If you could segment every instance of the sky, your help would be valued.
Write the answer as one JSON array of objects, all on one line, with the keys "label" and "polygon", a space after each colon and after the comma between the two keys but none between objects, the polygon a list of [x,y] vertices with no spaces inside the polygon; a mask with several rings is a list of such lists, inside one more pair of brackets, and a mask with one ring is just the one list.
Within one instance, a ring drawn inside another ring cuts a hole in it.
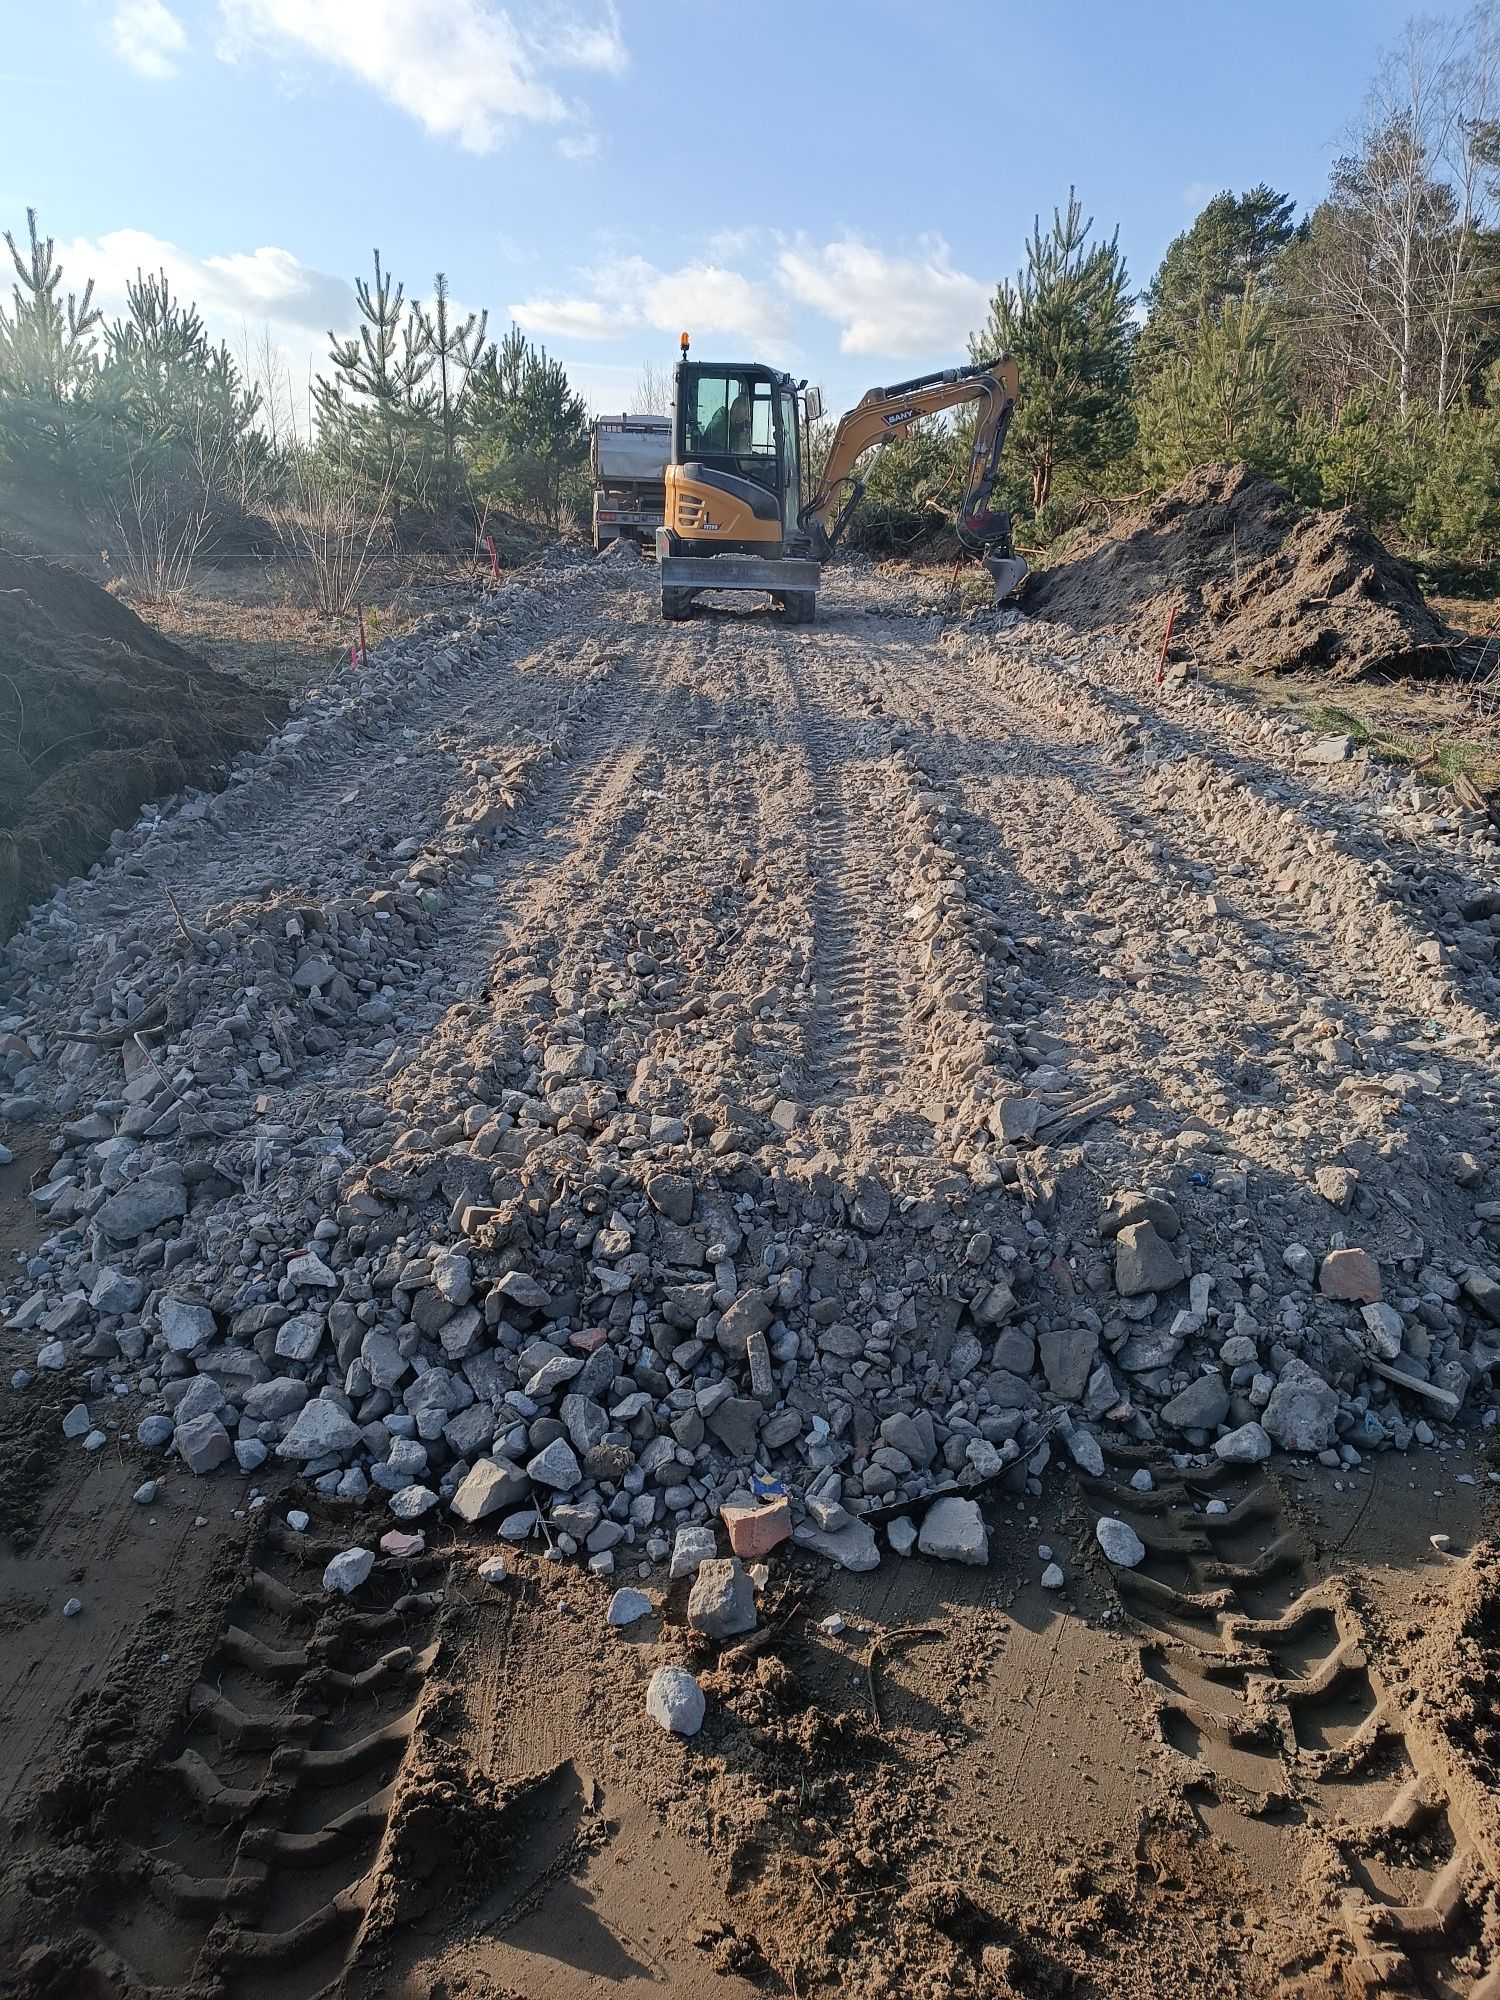
[{"label": "sky", "polygon": [[492,334],[513,319],[560,360],[596,410],[629,407],[643,363],[669,367],[684,328],[698,357],[765,361],[807,376],[838,411],[870,387],[961,360],[997,281],[1017,269],[1035,216],[1066,200],[1070,185],[1106,235],[1117,227],[1134,286],[1144,288],[1167,245],[1214,192],[1264,182],[1314,204],[1379,56],[1401,33],[1409,0],[1143,0],[798,0],[575,0],[25,0],[0,0],[0,226],[23,236],[28,205],[58,243],[68,290],[92,274],[101,303],[115,311],[136,268],[163,268],[237,351],[269,334],[301,385],[356,317],[352,281],[378,248],[411,295],[428,296],[439,269],[464,308],[488,307]]}]

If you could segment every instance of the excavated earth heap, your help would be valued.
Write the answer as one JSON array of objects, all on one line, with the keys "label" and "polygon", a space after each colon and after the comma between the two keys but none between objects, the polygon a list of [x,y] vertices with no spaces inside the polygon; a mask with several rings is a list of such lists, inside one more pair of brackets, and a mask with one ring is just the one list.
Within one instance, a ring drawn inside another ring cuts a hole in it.
[{"label": "excavated earth heap", "polygon": [[262,741],[285,715],[284,701],[213,669],[157,633],[109,593],[65,566],[0,551],[0,940],[10,934],[27,906],[100,856],[115,828],[129,824],[142,802],[213,783],[214,772],[239,752]]},{"label": "excavated earth heap", "polygon": [[1246,667],[1255,672],[1314,672],[1342,681],[1374,672],[1447,671],[1453,654],[1443,622],[1427,607],[1414,578],[1350,508],[1305,514],[1288,491],[1242,464],[1200,466],[1159,499],[1079,541],[1062,561],[1029,580],[1023,607],[1035,616],[1084,629],[1112,629],[1148,645],[1160,644],[1169,608],[1174,607],[1173,649],[1204,667]]}]

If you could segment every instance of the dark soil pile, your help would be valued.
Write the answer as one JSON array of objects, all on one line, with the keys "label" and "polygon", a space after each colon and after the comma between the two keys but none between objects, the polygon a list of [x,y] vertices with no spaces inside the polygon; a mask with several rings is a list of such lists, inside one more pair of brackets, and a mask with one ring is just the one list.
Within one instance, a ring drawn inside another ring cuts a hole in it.
[{"label": "dark soil pile", "polygon": [[260,742],[286,713],[284,700],[212,669],[156,632],[101,588],[66,567],[0,551],[0,942],[12,932],[26,907],[98,857],[116,828],[129,822],[142,802],[210,783],[235,753]]},{"label": "dark soil pile", "polygon": [[1169,608],[1176,606],[1172,654],[1208,666],[1236,666],[1258,672],[1318,672],[1340,681],[1373,672],[1447,671],[1453,658],[1443,622],[1427,606],[1414,579],[1352,510],[1304,514],[1288,491],[1242,465],[1200,467],[1158,500],[1081,540],[1058,564],[1030,578],[1022,602],[1032,615],[1089,630],[1115,629],[1145,645],[1160,644]]}]

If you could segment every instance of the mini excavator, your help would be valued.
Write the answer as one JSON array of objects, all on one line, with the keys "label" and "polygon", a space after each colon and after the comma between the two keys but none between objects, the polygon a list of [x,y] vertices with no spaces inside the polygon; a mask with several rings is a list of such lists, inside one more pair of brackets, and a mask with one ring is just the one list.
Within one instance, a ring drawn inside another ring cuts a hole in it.
[{"label": "mini excavator", "polygon": [[663,618],[687,619],[698,593],[717,590],[769,592],[791,623],[813,622],[820,578],[866,488],[854,469],[870,448],[903,436],[922,418],[965,403],[980,404],[956,527],[961,545],[981,556],[995,583],[997,604],[1015,592],[1026,573],[1026,563],[1012,552],[1010,515],[989,507],[1019,386],[1017,367],[1009,356],[870,389],[837,426],[823,471],[807,498],[804,459],[808,428],[823,414],[819,392],[768,366],[690,361],[687,333],[674,372],[674,411],[665,485],[665,520],[656,537]]}]

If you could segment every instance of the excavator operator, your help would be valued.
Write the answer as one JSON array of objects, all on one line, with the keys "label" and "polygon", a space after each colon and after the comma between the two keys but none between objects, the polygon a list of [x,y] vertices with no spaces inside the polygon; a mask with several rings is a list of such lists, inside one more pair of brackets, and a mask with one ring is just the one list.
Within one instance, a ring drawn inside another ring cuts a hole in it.
[{"label": "excavator operator", "polygon": [[751,396],[742,389],[730,405],[722,404],[704,426],[701,435],[700,450],[737,456],[750,452],[753,432],[753,408]]}]

